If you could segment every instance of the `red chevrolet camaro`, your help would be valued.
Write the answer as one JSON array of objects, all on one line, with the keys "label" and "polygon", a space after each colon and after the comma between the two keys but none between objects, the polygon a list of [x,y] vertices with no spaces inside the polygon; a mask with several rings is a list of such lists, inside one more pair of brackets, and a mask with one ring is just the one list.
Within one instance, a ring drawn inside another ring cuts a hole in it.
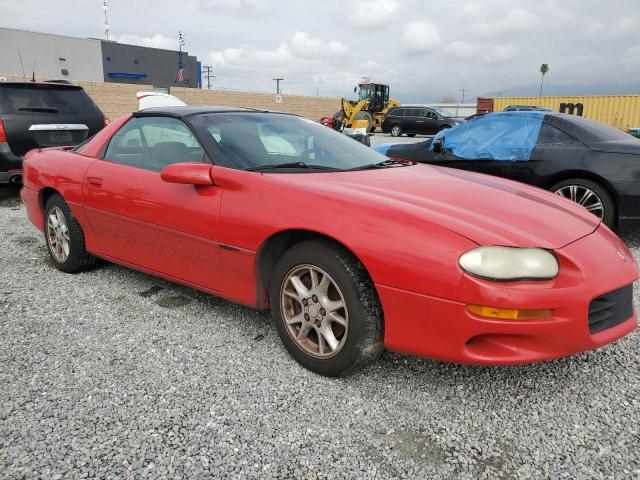
[{"label": "red chevrolet camaro", "polygon": [[628,248],[594,216],[569,200],[523,184],[479,174],[393,160],[323,126],[293,115],[233,108],[173,107],[146,110],[118,119],[79,147],[35,150],[25,155],[23,198],[31,221],[44,233],[52,260],[61,271],[76,272],[93,267],[99,257],[259,309],[271,308],[276,328],[286,348],[303,366],[328,376],[343,375],[379,356],[383,348],[442,360],[472,364],[501,365],[547,360],[599,347],[626,335],[638,325],[632,301],[632,287],[639,270]]}]

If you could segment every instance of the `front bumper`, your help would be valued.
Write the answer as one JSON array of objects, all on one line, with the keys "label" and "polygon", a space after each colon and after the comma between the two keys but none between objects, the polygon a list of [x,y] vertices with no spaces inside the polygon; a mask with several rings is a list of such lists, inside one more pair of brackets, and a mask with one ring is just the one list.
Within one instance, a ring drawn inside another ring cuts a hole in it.
[{"label": "front bumper", "polygon": [[[390,350],[454,362],[481,365],[509,365],[548,360],[594,349],[623,337],[637,327],[637,314],[635,310],[625,321],[596,333],[589,333],[589,304],[597,297],[633,283],[638,277],[638,268],[626,246],[607,228],[601,226],[593,233],[555,252],[560,261],[560,275],[554,281],[501,283],[484,281],[464,274],[460,286],[457,300],[447,300],[385,286],[377,285],[385,316],[385,346]],[[552,319],[527,321],[493,320],[475,316],[466,309],[468,303],[503,308],[536,309],[552,309]],[[627,259],[622,259],[618,252]]]}]

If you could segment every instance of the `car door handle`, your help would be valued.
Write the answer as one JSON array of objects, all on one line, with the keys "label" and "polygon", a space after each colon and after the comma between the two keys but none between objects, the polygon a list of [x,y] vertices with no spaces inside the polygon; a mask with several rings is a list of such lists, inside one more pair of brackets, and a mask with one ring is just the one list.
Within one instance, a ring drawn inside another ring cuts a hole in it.
[{"label": "car door handle", "polygon": [[422,120],[417,120],[416,123],[424,123],[424,121]]},{"label": "car door handle", "polygon": [[101,186],[103,182],[103,179],[96,177],[87,177],[88,184],[89,183],[93,185],[100,186]]}]

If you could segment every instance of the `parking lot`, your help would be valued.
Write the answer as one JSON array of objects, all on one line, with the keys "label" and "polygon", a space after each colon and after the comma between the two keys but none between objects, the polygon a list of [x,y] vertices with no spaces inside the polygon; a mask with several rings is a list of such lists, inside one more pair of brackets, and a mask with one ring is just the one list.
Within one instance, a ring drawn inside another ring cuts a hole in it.
[{"label": "parking lot", "polygon": [[[209,475],[237,478],[634,478],[640,477],[640,335],[636,332],[614,344],[595,351],[547,363],[507,368],[482,368],[453,365],[388,353],[373,365],[346,379],[328,379],[309,372],[287,356],[267,313],[258,312],[112,264],[78,275],[67,275],[52,268],[42,235],[28,222],[16,189],[0,189],[0,326],[2,333],[0,360],[0,478],[198,478]],[[640,231],[622,233],[640,261]],[[636,289],[636,309],[640,302]]]}]

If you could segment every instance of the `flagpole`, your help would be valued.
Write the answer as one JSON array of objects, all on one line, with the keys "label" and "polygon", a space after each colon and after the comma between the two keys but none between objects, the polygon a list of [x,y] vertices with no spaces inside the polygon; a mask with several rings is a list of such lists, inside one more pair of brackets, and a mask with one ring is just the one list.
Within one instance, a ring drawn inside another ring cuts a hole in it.
[{"label": "flagpole", "polygon": [[177,77],[175,83],[183,82],[184,80],[179,77],[183,77],[183,73],[184,65],[182,60],[183,56],[183,53],[182,48],[184,44],[184,37],[181,31],[179,31],[179,53],[178,72],[179,72]]}]

